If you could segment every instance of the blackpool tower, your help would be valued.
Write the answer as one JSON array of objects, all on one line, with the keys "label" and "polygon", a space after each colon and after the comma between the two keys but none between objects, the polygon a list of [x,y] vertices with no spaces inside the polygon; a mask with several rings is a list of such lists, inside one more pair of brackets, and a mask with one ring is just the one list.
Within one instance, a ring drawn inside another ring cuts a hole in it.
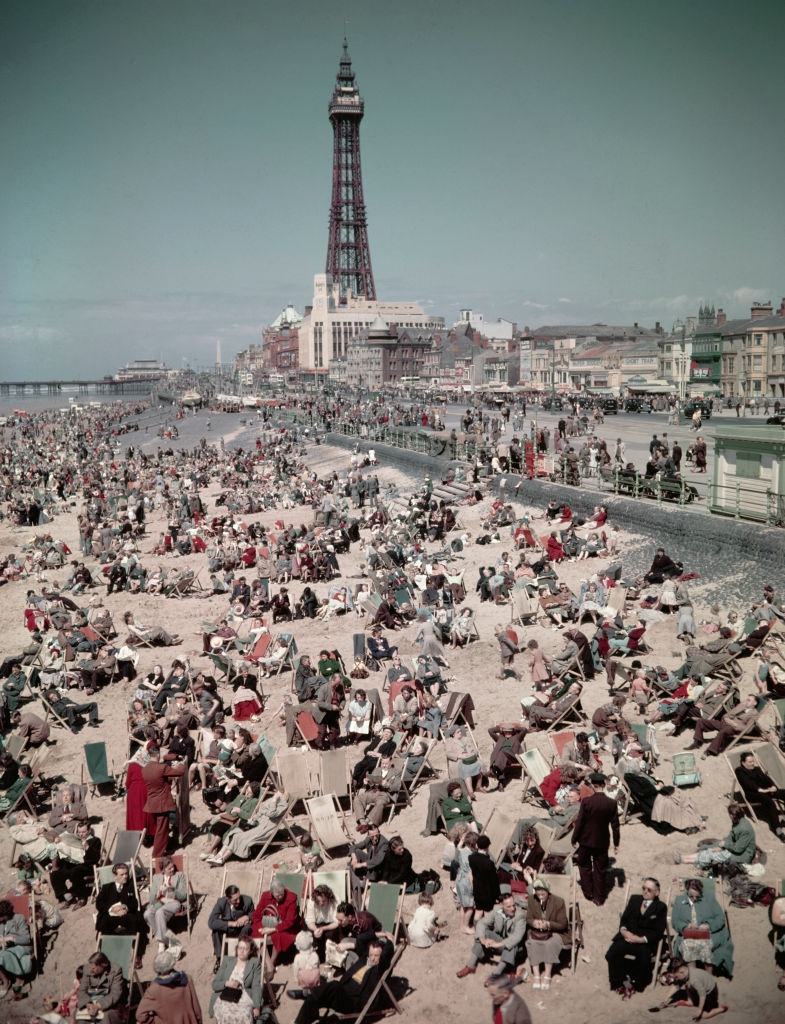
[{"label": "blackpool tower", "polygon": [[368,240],[365,205],[363,195],[360,152],[360,124],[364,111],[364,105],[356,85],[347,43],[344,38],[343,51],[335,86],[329,106],[329,116],[334,133],[332,191],[326,271],[341,287],[343,294],[351,294],[375,301],[376,297]]}]

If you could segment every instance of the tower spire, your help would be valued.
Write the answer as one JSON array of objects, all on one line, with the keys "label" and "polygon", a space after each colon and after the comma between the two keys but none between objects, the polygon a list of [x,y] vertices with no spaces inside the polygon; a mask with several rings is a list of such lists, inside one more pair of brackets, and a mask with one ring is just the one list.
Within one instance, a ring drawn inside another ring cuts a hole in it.
[{"label": "tower spire", "polygon": [[343,49],[335,86],[328,109],[334,137],[333,156],[332,191],[326,270],[340,284],[342,291],[374,300],[376,296],[368,240],[366,214],[363,193],[360,152],[360,125],[364,112],[364,104],[357,87],[348,48],[348,41],[344,33]]}]

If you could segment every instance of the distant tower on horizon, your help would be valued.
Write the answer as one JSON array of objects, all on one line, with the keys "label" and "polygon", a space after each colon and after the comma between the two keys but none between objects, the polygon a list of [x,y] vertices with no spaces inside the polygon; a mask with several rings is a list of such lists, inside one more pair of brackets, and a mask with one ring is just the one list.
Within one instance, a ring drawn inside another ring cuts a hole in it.
[{"label": "distant tower on horizon", "polygon": [[217,339],[216,344],[216,353],[215,364],[217,369],[221,369],[222,361],[221,344],[220,339]]},{"label": "distant tower on horizon", "polygon": [[375,300],[376,296],[367,231],[366,213],[363,195],[360,152],[360,125],[364,112],[364,105],[356,85],[345,36],[343,50],[335,86],[329,106],[329,117],[334,133],[332,189],[326,271],[341,286],[342,292]]}]

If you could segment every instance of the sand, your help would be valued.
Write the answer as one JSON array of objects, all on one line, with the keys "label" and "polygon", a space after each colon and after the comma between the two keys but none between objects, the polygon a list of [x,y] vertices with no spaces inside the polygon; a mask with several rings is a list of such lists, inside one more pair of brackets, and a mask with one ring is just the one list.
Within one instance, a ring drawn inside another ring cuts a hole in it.
[{"label": "sand", "polygon": [[[645,994],[625,1003],[608,990],[604,954],[623,908],[626,882],[636,891],[645,873],[659,877],[665,895],[674,877],[686,877],[687,869],[673,866],[672,851],[694,849],[695,837],[663,837],[636,821],[623,825],[617,868],[618,884],[603,909],[579,900],[585,923],[585,947],[579,954],[575,976],[563,971],[548,992],[534,992],[529,984],[518,988],[535,1020],[565,1023],[635,1021],[661,994]],[[425,951],[406,949],[398,971],[411,986],[401,1005],[405,1020],[489,1020],[491,1004],[482,983],[492,968],[482,965],[475,976],[459,981],[454,973],[465,961],[472,939],[460,933],[446,874],[435,908],[448,927],[450,938]],[[467,603],[475,609],[481,639],[464,651],[448,652],[456,689],[471,691],[477,708],[477,741],[486,760],[492,745],[486,730],[498,721],[518,717],[520,696],[530,691],[529,681],[497,680],[499,658],[492,627],[509,619],[509,608],[479,603],[474,592],[479,566],[495,559],[500,548],[471,545],[464,552]],[[720,980],[721,1001],[731,1004],[726,1021],[774,1020],[781,1007],[765,909],[729,909],[736,950],[736,975],[732,983]],[[125,610],[132,607],[139,620],[158,623],[185,638],[182,647],[142,651],[138,671],[142,675],[160,660],[166,667],[173,658],[188,654],[192,666],[209,666],[200,654],[199,623],[225,611],[225,598],[171,600],[151,595],[112,595],[103,598],[118,624]],[[28,1000],[3,1006],[0,1016],[10,1021],[25,1020],[40,1009],[41,996],[69,989],[75,969],[96,946],[91,906],[78,911],[65,911],[65,922]],[[104,738],[118,768],[127,750],[125,707],[135,685],[123,682],[98,693],[102,727],[75,736],[58,730],[47,774],[79,779],[83,742]],[[205,840],[198,838],[188,846],[191,881],[201,903],[181,967],[193,976],[206,1016],[213,955],[206,918],[219,892],[221,873],[197,859]],[[443,837],[422,837],[426,797],[420,790],[412,807],[401,811],[383,831],[402,834],[414,857],[414,869],[440,868]],[[707,819],[707,835],[723,836],[729,830],[726,808],[731,778],[723,758],[703,763],[703,784],[691,795]],[[337,646],[351,663],[351,634],[359,629],[355,615],[343,619],[294,621],[291,625],[300,652],[316,658],[322,646]],[[4,638],[2,655],[22,648],[29,640],[21,619],[28,582],[23,580],[0,590],[0,629]],[[513,815],[543,815],[521,800],[522,785],[515,781],[503,792],[481,796],[475,808],[482,821],[498,806]],[[283,744],[283,732],[274,713],[291,684],[289,673],[264,682],[270,697],[262,726],[274,743]],[[761,825],[755,831],[767,858],[765,882],[774,885],[785,873],[785,848]],[[656,662],[671,665],[681,660],[673,619],[656,627]],[[307,460],[321,474],[348,466],[348,452],[339,448],[309,446]],[[90,813],[118,828],[124,827],[124,802],[98,796],[89,802]],[[43,528],[78,552],[76,507]],[[690,740],[657,733],[663,758],[658,777],[670,782],[670,757]],[[561,647],[560,634],[537,625],[517,632],[537,639],[548,655]],[[0,554],[14,549],[37,530],[13,528],[0,524]],[[603,675],[586,685],[583,703],[589,713],[608,699]],[[3,892],[11,882],[9,833],[0,829],[0,880]],[[559,574],[573,587],[598,564],[583,562],[565,565]],[[412,625],[394,637],[405,660],[411,665],[417,626]],[[623,531],[623,543],[642,558],[654,553],[649,539]],[[487,502],[460,512],[464,525],[476,537]],[[149,552],[164,525],[161,513],[151,514],[141,552]],[[339,559],[343,576],[360,577],[358,545]],[[268,880],[272,864],[295,864],[295,851],[272,855],[260,867]],[[412,486],[406,476],[390,466],[379,467],[380,481]],[[299,1005],[284,997],[277,1014],[281,1024],[293,1020]],[[209,817],[199,794],[193,794],[192,819],[198,827]],[[311,522],[312,510],[300,507],[285,513],[286,522]],[[169,557],[166,564],[203,566],[205,556]],[[140,977],[147,982],[152,976],[153,942]],[[670,1010],[661,1019],[687,1019],[687,1010]],[[434,763],[446,778],[446,760],[440,748]],[[271,526],[279,511],[251,517]],[[707,615],[697,587],[696,620]],[[206,495],[209,515],[214,509],[215,486]],[[413,911],[417,897],[407,897],[405,918]],[[641,719],[630,703],[625,712],[634,722]],[[367,685],[381,685],[382,674],[372,674]],[[281,966],[275,981],[287,979],[289,968]],[[298,596],[302,585],[292,580],[290,594]],[[215,417],[209,441],[216,442],[218,428]],[[742,691],[751,689],[747,664]],[[716,565],[717,580],[727,567]]]}]

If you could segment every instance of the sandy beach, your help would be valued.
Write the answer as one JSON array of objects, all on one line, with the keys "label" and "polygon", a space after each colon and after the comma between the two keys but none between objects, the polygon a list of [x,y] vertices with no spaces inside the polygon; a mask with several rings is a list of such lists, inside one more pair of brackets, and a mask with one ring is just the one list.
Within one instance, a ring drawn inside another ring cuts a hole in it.
[{"label": "sandy beach", "polygon": [[[673,851],[691,852],[699,836],[662,836],[635,820],[624,825],[615,872],[617,884],[604,908],[578,898],[586,929],[574,976],[563,970],[547,993],[533,991],[530,984],[518,988],[536,1022],[595,1024],[639,1020],[660,993],[645,993],[624,1004],[608,987],[604,955],[623,908],[627,883],[637,892],[644,874],[660,878],[665,898],[673,879],[688,877],[687,867],[673,865]],[[475,976],[458,981],[454,971],[464,963],[472,940],[461,933],[447,875],[441,869],[443,836],[422,837],[427,791],[423,788],[382,832],[402,834],[417,869],[436,868],[444,882],[434,905],[450,936],[428,950],[406,949],[398,972],[410,985],[401,1006],[405,1021],[482,1021],[490,1018],[489,999],[482,983],[491,967],[481,966]],[[487,730],[499,721],[519,717],[520,697],[531,692],[530,680],[496,679],[500,659],[493,627],[510,619],[509,607],[479,602],[474,590],[480,567],[513,546],[505,529],[499,546],[468,545],[461,554],[469,607],[474,608],[480,639],[464,650],[448,651],[452,688],[471,692],[476,708],[476,739],[486,762],[492,746]],[[720,980],[720,1000],[730,1005],[727,1022],[778,1019],[784,995],[778,991],[766,908],[729,908],[729,919],[737,957],[734,981]],[[192,668],[211,667],[201,653],[200,622],[225,614],[226,597],[187,598],[180,602],[149,594],[105,594],[98,588],[117,625],[127,610],[184,638],[181,647],[142,651],[137,671],[141,676],[160,661],[166,669],[172,658],[187,656]],[[69,912],[43,970],[26,1001],[2,1006],[0,1017],[10,1021],[29,1020],[45,994],[61,995],[71,987],[75,969],[96,946],[91,906]],[[57,729],[46,774],[79,781],[84,741],[104,739],[119,770],[127,751],[126,705],[136,685],[122,681],[97,693],[102,728],[73,735]],[[188,845],[190,879],[201,903],[181,966],[193,977],[206,1016],[212,977],[212,951],[206,918],[219,893],[221,872],[198,859],[205,839],[197,838]],[[722,837],[728,830],[727,804],[732,778],[723,757],[702,763],[703,782],[690,796],[707,819],[705,835]],[[362,625],[352,614],[326,621],[302,619],[285,626],[294,634],[299,651],[316,659],[323,646],[337,647],[351,665],[352,636]],[[244,427],[235,416],[211,415],[211,431],[205,432],[206,414],[185,420],[175,447],[193,447],[197,434],[214,444],[223,434],[227,448],[249,447],[255,432],[251,418]],[[0,524],[0,556],[16,550],[38,532],[48,532],[78,553],[77,504],[45,526],[14,528],[7,520]],[[29,640],[22,614],[30,581],[21,580],[1,588],[0,617],[4,656],[25,646]],[[675,638],[675,617],[653,625],[646,636],[653,653],[644,660],[671,668],[682,661],[683,645]],[[283,746],[285,736],[276,712],[292,684],[289,672],[263,681],[269,698],[260,728],[275,745]],[[475,813],[484,821],[496,806],[514,816],[542,816],[544,812],[521,802],[522,784],[516,780],[504,791],[480,796]],[[204,555],[160,558],[149,554],[166,522],[158,510],[150,515],[140,547],[144,563],[204,568]],[[755,824],[757,842],[766,855],[764,883],[775,887],[785,874],[785,848],[763,825]],[[653,539],[619,528],[625,572],[648,565],[654,552]],[[697,623],[706,618],[729,566],[717,563],[713,578],[703,577],[690,586]],[[348,469],[349,453],[345,448],[308,445],[305,462],[321,475]],[[124,828],[124,801],[97,796],[89,801],[89,812],[115,828]],[[270,510],[247,518],[271,527],[278,518],[294,524],[313,522],[313,509],[301,505],[285,512]],[[549,656],[561,647],[561,634],[540,624],[518,630],[522,644],[533,636]],[[672,756],[689,742],[657,731],[662,760],[656,776],[670,783]],[[581,580],[609,560],[562,564],[558,575],[576,591]],[[609,699],[603,673],[583,688],[583,708],[590,714]],[[391,465],[377,467],[381,487],[391,482],[406,494],[417,482]],[[362,576],[360,545],[339,557],[342,577],[355,583]],[[8,831],[0,829],[0,885],[6,890],[13,879]],[[491,500],[459,511],[464,528],[476,537]],[[418,626],[411,624],[395,636],[405,662],[411,664],[418,650],[414,642]],[[294,849],[272,855],[259,865],[267,881],[274,866],[295,865]],[[281,1024],[292,1021],[300,1005],[284,997],[276,1013]],[[191,800],[193,824],[199,828],[210,816],[196,792]],[[162,443],[150,429],[148,436],[131,438],[149,452]],[[215,512],[216,482],[202,494],[209,518]],[[687,1009],[663,1011],[662,1021],[687,1020]],[[752,692],[750,660],[746,660],[741,693]],[[140,977],[147,982],[152,976],[153,942]],[[446,758],[440,744],[434,764],[446,779]],[[642,721],[636,707],[629,701],[624,714],[634,722]],[[548,757],[551,753],[546,735],[533,740]],[[404,916],[407,920],[416,904],[416,896],[408,896]],[[381,687],[382,673],[372,673],[366,684]],[[295,599],[303,584],[293,579],[288,588]],[[275,982],[287,979],[289,967],[279,966]],[[48,583],[64,578],[63,571],[49,571]],[[752,581],[755,594],[766,580]],[[699,629],[698,642],[710,637]]]}]

